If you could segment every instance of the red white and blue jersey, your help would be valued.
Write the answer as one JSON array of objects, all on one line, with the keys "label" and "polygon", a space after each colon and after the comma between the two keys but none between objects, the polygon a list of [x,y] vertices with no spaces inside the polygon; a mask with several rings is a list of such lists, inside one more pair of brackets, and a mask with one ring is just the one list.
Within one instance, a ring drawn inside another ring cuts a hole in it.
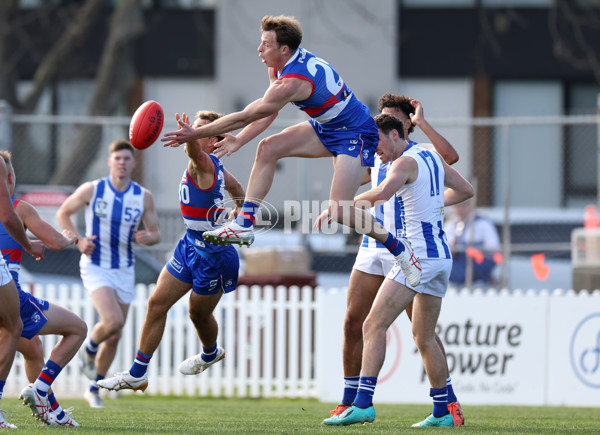
[{"label": "red white and blue jersey", "polygon": [[312,85],[312,93],[308,99],[292,103],[298,107],[321,125],[323,130],[336,130],[344,128],[354,129],[363,125],[370,117],[370,110],[352,92],[339,75],[327,62],[304,49],[300,47],[280,72],[276,71],[277,78],[288,77],[294,77],[309,81]]},{"label": "red white and blue jersey", "polygon": [[188,239],[199,249],[211,252],[215,252],[222,251],[225,246],[219,246],[211,244],[203,240],[202,235],[204,231],[212,230],[220,225],[219,221],[222,215],[225,211],[223,204],[224,198],[224,168],[222,163],[214,154],[209,155],[215,167],[214,181],[212,186],[207,189],[203,189],[196,185],[186,169],[183,174],[179,188],[179,196],[181,212],[186,226]]},{"label": "red white and blue jersey", "polygon": [[94,181],[94,191],[90,202],[85,211],[86,237],[97,236],[94,241],[96,247],[89,259],[92,264],[109,269],[126,268],[134,265],[134,257],[132,248],[133,236],[133,230],[137,228],[144,211],[144,189],[132,180],[127,188],[122,192],[117,191],[112,185],[109,178],[105,177]]},{"label": "red white and blue jersey", "polygon": [[[23,249],[19,243],[11,236],[1,222],[0,224],[0,249],[3,261],[7,264],[10,273],[18,288],[20,289],[18,278],[23,253]],[[19,202],[20,201],[11,198],[15,210]]]}]

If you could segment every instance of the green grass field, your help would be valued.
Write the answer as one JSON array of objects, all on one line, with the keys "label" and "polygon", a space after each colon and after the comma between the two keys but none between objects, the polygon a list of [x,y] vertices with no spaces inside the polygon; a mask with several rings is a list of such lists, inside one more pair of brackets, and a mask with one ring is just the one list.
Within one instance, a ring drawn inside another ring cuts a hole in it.
[{"label": "green grass field", "polygon": [[21,431],[31,434],[46,434],[57,431],[74,431],[87,434],[121,434],[250,433],[260,434],[265,433],[368,433],[372,434],[391,433],[431,433],[436,431],[457,430],[463,433],[549,434],[578,433],[585,434],[600,433],[600,410],[596,408],[477,406],[463,405],[467,425],[458,429],[444,428],[418,429],[410,427],[412,423],[422,420],[431,410],[431,405],[376,405],[377,418],[372,424],[337,427],[323,426],[321,422],[335,405],[311,400],[186,398],[182,397],[152,397],[137,394],[105,400],[106,409],[90,409],[83,400],[65,399],[61,401],[63,406],[74,406],[74,418],[82,425],[78,428],[48,427],[31,417],[29,409],[21,404],[16,398],[6,397],[2,399],[2,407],[14,415],[7,419],[19,428],[15,433]]}]

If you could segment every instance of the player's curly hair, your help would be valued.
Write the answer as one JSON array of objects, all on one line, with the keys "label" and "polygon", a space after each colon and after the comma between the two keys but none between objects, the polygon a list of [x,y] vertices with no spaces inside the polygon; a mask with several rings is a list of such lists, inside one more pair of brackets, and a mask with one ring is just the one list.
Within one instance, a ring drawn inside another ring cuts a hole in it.
[{"label": "player's curly hair", "polygon": [[[379,109],[380,113],[384,108],[391,108],[403,112],[410,121],[410,114],[415,114],[415,109],[410,102],[409,96],[386,93],[379,100]],[[408,131],[409,134],[414,131],[414,125],[411,125]]]},{"label": "player's curly hair", "polygon": [[261,31],[275,31],[277,42],[281,45],[287,45],[293,53],[299,47],[302,40],[302,29],[300,23],[293,17],[281,15],[276,17],[268,16],[263,17],[261,24]]}]

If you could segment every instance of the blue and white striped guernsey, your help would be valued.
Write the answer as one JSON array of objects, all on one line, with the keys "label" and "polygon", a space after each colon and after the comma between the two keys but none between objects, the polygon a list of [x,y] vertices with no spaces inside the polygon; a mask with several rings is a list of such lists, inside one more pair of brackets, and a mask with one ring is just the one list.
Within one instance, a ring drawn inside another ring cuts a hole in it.
[{"label": "blue and white striped guernsey", "polygon": [[[416,256],[421,259],[440,258],[451,258],[450,252],[443,229],[444,197],[444,173],[443,164],[439,155],[415,142],[411,141],[401,155],[413,157],[418,165],[418,177],[413,183],[405,185],[384,204],[369,210],[384,227],[397,237],[406,237],[410,240]],[[385,178],[393,162],[382,164],[379,158],[376,158],[375,165],[371,170],[372,188],[379,186]],[[374,247],[386,249],[383,244],[365,235],[361,247]]]},{"label": "blue and white striped guernsey", "polygon": [[[396,208],[399,207],[396,196],[392,196],[387,202],[381,205],[374,207],[369,210],[379,223],[383,225],[385,229],[397,237],[401,237],[404,233],[403,228],[402,213],[396,213]],[[383,163],[376,154],[374,166],[371,170],[371,189],[378,187],[384,181],[393,162]],[[365,235],[362,242],[361,247],[378,248],[386,249],[382,243],[370,237]],[[417,142],[410,141],[408,145],[417,145]]]},{"label": "blue and white striped guernsey", "polygon": [[444,183],[445,173],[441,156],[435,152],[410,143],[401,155],[413,158],[418,163],[418,176],[416,180],[401,187],[395,196],[398,206],[395,211],[403,222],[403,235],[410,240],[416,256],[420,259],[432,259],[441,258],[450,259],[451,255],[443,229],[444,207]]},{"label": "blue and white striped guernsey", "polygon": [[86,237],[96,235],[98,239],[94,240],[96,247],[90,258],[91,262],[98,266],[111,269],[130,267],[135,263],[132,248],[133,230],[137,228],[144,210],[144,189],[138,184],[132,181],[124,192],[119,192],[111,184],[108,176],[94,181],[94,191],[90,202],[85,211]]}]

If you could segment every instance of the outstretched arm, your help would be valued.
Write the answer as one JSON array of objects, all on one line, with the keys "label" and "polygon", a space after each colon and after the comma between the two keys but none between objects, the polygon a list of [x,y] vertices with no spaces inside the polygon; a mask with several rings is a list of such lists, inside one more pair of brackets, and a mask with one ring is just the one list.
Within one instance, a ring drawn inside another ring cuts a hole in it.
[{"label": "outstretched arm", "polygon": [[411,98],[410,101],[415,109],[415,113],[410,115],[411,121],[414,125],[418,126],[429,139],[437,152],[441,155],[445,162],[451,165],[455,163],[459,160],[459,155],[453,146],[427,122],[424,116],[423,109],[420,101]]},{"label": "outstretched arm", "polygon": [[44,256],[44,246],[40,243],[32,242],[27,236],[23,223],[14,209],[6,180],[7,180],[8,174],[5,161],[0,158],[0,220],[8,232],[22,247],[25,251],[40,261]]},{"label": "outstretched arm", "polygon": [[312,90],[311,84],[305,80],[295,78],[275,79],[262,97],[249,104],[243,111],[232,113],[203,126],[193,127],[186,123],[178,121],[179,131],[166,133],[162,140],[165,146],[178,146],[190,140],[221,135],[244,127],[254,122],[274,115],[289,102],[308,98]]},{"label": "outstretched arm", "polygon": [[64,230],[62,234],[55,230],[54,227],[42,219],[36,209],[30,204],[21,200],[18,204],[16,209],[17,213],[27,228],[50,249],[55,250],[61,250],[77,242],[77,236],[70,231]]}]

